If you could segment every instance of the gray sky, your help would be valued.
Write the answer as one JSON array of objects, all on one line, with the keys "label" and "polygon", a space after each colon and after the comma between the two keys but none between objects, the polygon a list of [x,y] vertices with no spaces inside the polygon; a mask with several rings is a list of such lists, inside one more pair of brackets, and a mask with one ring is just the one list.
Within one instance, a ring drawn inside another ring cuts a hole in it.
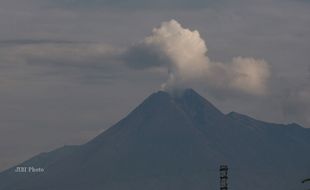
[{"label": "gray sky", "polygon": [[167,80],[167,72],[157,69],[138,70],[125,65],[119,56],[127,48],[144,40],[145,36],[150,36],[153,28],[158,27],[162,22],[174,19],[190,30],[198,30],[207,45],[210,59],[225,63],[238,56],[252,57],[265,60],[270,66],[271,75],[267,83],[268,93],[260,96],[235,93],[223,90],[217,90],[201,84],[192,86],[204,96],[226,113],[234,110],[266,121],[285,123],[295,122],[310,128],[310,22],[310,1],[300,0],[170,0],[155,1],[135,0],[130,1],[110,0],[1,0],[0,5],[0,129],[0,170],[4,169],[43,151],[48,151],[66,144],[79,144],[84,142],[109,127],[127,114],[149,94],[159,89],[161,84]]}]

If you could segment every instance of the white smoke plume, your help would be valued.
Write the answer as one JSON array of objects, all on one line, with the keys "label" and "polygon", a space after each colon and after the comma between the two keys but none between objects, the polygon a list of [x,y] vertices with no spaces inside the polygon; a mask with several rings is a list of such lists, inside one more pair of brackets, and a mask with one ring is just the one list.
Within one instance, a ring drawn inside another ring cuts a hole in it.
[{"label": "white smoke plume", "polygon": [[268,65],[265,61],[252,58],[237,57],[232,59],[231,63],[222,63],[210,61],[207,55],[208,50],[205,42],[201,37],[198,31],[192,31],[183,27],[175,19],[168,22],[163,22],[159,28],[154,28],[151,36],[147,37],[140,43],[132,47],[127,53],[127,60],[131,66],[138,68],[159,67],[164,67],[168,69],[169,77],[167,81],[163,84],[163,88],[167,90],[169,89],[186,87],[194,82],[202,82],[214,88],[235,90],[256,95],[260,95],[266,93],[266,85],[269,74],[269,69]]}]

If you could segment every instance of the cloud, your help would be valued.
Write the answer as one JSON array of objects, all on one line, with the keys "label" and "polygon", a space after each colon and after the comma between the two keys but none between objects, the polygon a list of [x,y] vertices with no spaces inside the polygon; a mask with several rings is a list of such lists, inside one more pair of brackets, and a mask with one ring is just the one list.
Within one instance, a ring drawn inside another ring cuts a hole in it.
[{"label": "cloud", "polygon": [[45,64],[64,64],[68,65],[72,64],[77,65],[82,65],[101,64],[105,62],[109,62],[114,61],[116,56],[120,50],[103,44],[89,43],[82,43],[55,41],[48,40],[46,41],[20,40],[14,40],[12,41],[1,41],[0,46],[1,64],[16,64],[20,63],[27,64],[33,64],[38,63],[42,65]]},{"label": "cloud", "polygon": [[168,22],[163,22],[159,28],[154,28],[151,36],[146,37],[143,41],[135,45],[127,51],[124,57],[130,66],[134,68],[142,69],[154,67],[163,67],[167,69],[169,74],[168,80],[163,84],[163,88],[167,89],[187,87],[193,83],[198,82],[202,82],[211,87],[218,90],[229,89],[233,91],[238,91],[250,94],[259,95],[266,93],[268,79],[270,74],[269,67],[266,61],[252,58],[242,57],[236,57],[229,63],[224,63],[211,61],[207,54],[208,49],[205,42],[201,37],[198,31],[192,31],[183,27],[175,19]]},{"label": "cloud", "polygon": [[227,91],[231,90],[236,92],[239,91],[244,92],[250,94],[258,95],[262,95],[266,93],[268,84],[268,79],[270,75],[269,65],[263,60],[245,57],[234,57],[230,63],[222,63],[218,62],[214,63],[212,62],[209,70],[206,74],[206,78],[210,81],[210,85],[216,88],[223,89],[221,90]]},{"label": "cloud", "polygon": [[115,1],[107,0],[90,0],[86,1],[82,0],[52,0],[54,1],[49,0],[51,5],[52,5],[69,9],[74,9],[78,8],[83,9],[94,9],[102,7],[108,8],[129,9],[136,9],[134,10],[141,9],[170,9],[168,10],[175,9],[202,9],[214,4],[218,2],[214,0],[177,0],[179,1],[171,0],[160,0],[156,1],[148,0],[135,0],[129,1],[113,0]]},{"label": "cloud", "polygon": [[123,51],[122,49],[99,43],[52,40],[31,40],[12,40],[0,41],[0,86],[6,86],[19,85],[27,83],[36,83],[41,81],[42,83],[47,80],[54,80],[66,82],[73,81],[83,84],[101,84],[109,82],[113,79],[120,78],[128,69],[121,64],[119,56]]},{"label": "cloud", "polygon": [[183,84],[184,82],[192,80],[197,77],[202,76],[207,69],[209,60],[205,55],[207,49],[205,43],[200,37],[198,31],[191,31],[187,29],[183,29],[177,21],[173,20],[169,22],[164,22],[160,28],[153,29],[153,35],[144,39],[144,41],[130,48],[126,55],[127,60],[129,65],[135,68],[162,67],[166,67],[169,71],[169,78],[165,85],[166,86],[175,86]]},{"label": "cloud", "polygon": [[254,95],[261,95],[266,93],[267,89],[267,84],[270,73],[268,64],[263,60],[244,57],[237,57],[232,59],[229,63],[225,63],[213,61],[207,55],[208,49],[206,44],[197,30],[193,31],[183,27],[175,19],[167,22],[163,22],[160,27],[153,29],[152,34],[139,43],[127,48],[117,48],[105,44],[85,42],[64,41],[58,40],[12,40],[0,41],[0,45],[1,65],[25,64],[34,65],[71,66],[85,68],[103,68],[104,71],[121,69],[125,64],[137,70],[152,68],[162,68],[168,70],[168,79],[162,86],[163,89],[170,90],[174,89],[192,87],[196,84],[204,85],[216,93],[220,92],[221,94],[242,93]]},{"label": "cloud", "polygon": [[233,58],[233,60],[230,66],[230,70],[232,74],[232,79],[230,83],[232,87],[246,91],[253,92],[258,94],[266,91],[266,88],[267,80],[270,74],[268,64],[263,60],[257,60],[253,58],[249,58],[237,57],[238,58]]}]

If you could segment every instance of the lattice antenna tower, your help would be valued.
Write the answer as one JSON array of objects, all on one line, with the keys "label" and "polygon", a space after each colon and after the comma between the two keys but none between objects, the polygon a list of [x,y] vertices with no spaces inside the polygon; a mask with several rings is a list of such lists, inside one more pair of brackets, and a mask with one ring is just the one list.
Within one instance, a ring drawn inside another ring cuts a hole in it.
[{"label": "lattice antenna tower", "polygon": [[220,190],[228,190],[228,166],[226,165],[220,165]]}]

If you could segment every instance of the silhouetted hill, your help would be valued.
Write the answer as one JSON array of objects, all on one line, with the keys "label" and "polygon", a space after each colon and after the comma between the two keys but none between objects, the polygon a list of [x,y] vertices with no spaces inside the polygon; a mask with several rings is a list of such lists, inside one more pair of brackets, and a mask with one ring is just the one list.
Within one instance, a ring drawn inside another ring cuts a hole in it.
[{"label": "silhouetted hill", "polygon": [[310,175],[310,131],[296,124],[284,125],[259,121],[244,115],[233,112],[225,115],[209,102],[191,89],[174,95],[161,91],[155,93],[150,96],[126,117],[113,126],[84,145],[76,146],[66,146],[57,150],[39,155],[19,165],[22,166],[33,166],[45,168],[45,172],[37,174],[29,174],[15,173],[14,168],[0,173],[0,190],[7,190],[132,190],[187,190],[218,189],[218,165],[225,163],[229,165],[229,179],[230,189],[243,190],[250,189],[255,190],[264,189],[281,190],[285,189],[289,190],[299,188],[300,180]]}]

